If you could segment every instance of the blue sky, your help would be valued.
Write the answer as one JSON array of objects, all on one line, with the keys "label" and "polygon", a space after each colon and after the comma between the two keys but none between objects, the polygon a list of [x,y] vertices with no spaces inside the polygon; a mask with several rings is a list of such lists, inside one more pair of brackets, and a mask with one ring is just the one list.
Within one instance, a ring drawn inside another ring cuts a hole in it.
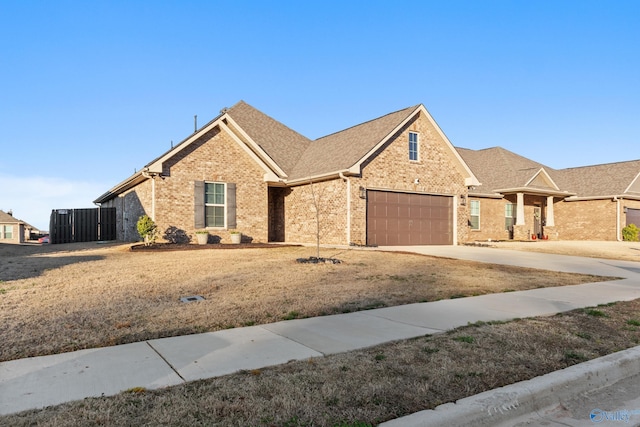
[{"label": "blue sky", "polygon": [[135,1],[0,1],[0,208],[46,230],[51,209],[91,207],[94,199],[193,132],[195,114],[202,125],[241,99],[308,137],[316,138],[411,105],[423,103],[455,146],[476,149],[500,146],[555,168],[561,168],[638,159],[640,136],[640,1],[457,1],[330,1]]}]

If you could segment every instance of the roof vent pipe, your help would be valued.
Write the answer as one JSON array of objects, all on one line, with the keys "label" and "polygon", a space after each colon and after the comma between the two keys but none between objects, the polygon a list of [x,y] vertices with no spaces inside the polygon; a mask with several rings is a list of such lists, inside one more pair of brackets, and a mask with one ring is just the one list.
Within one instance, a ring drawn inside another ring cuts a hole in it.
[{"label": "roof vent pipe", "polygon": [[194,115],[194,133],[198,132],[197,131],[197,115]]}]

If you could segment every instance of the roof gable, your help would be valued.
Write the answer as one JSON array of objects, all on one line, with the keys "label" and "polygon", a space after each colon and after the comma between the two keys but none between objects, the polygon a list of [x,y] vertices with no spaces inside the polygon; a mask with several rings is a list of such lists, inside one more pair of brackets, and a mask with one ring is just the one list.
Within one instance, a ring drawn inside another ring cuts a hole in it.
[{"label": "roof gable", "polygon": [[467,181],[467,185],[477,184],[478,182],[475,176],[423,105],[419,104],[380,117],[349,128],[317,139],[307,149],[294,169],[290,180],[301,180],[333,173],[342,172],[360,173],[361,165],[372,156],[404,126],[420,114],[424,115],[431,124],[447,146],[451,155]]},{"label": "roof gable", "polygon": [[248,138],[253,142],[277,164],[287,175],[291,174],[305,151],[311,145],[311,140],[251,106],[243,101],[242,100],[226,111],[232,122],[231,128],[238,132],[243,140]]},{"label": "roof gable", "polygon": [[638,173],[629,186],[625,189],[625,193],[628,193],[640,195],[640,173]]},{"label": "roof gable", "polygon": [[543,167],[524,185],[527,187],[537,188],[544,189],[550,189],[556,191],[560,190],[553,180],[549,175]]},{"label": "roof gable", "polygon": [[531,186],[556,187],[554,180],[555,170],[505,149],[499,146],[480,150],[474,150],[462,148],[455,148],[477,177],[481,184],[474,191],[478,193],[495,194],[497,190],[511,188]]}]

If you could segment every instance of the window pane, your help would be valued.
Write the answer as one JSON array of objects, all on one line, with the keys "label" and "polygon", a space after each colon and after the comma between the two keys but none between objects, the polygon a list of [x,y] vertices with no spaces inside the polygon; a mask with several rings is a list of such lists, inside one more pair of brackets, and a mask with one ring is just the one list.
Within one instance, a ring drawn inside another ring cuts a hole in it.
[{"label": "window pane", "polygon": [[479,220],[480,220],[479,216],[472,216],[471,215],[470,220],[471,229],[476,230],[480,229],[479,228]]},{"label": "window pane", "polygon": [[412,160],[418,160],[418,134],[416,133],[410,132],[409,135],[409,159]]},{"label": "window pane", "polygon": [[216,204],[223,204],[225,203],[224,192],[224,184],[217,183],[213,185],[215,186],[214,193],[214,199],[213,203]]},{"label": "window pane", "polygon": [[8,239],[12,239],[13,237],[13,226],[9,225],[8,225],[4,227],[4,238]]},{"label": "window pane", "polygon": [[476,216],[480,214],[480,202],[476,200],[472,200],[471,202],[470,200],[470,211],[471,215],[476,215]]},{"label": "window pane", "polygon": [[215,184],[213,183],[205,183],[205,204],[210,204],[214,203],[215,195]]},{"label": "window pane", "polygon": [[214,206],[205,206],[205,227],[224,227],[224,207]]}]

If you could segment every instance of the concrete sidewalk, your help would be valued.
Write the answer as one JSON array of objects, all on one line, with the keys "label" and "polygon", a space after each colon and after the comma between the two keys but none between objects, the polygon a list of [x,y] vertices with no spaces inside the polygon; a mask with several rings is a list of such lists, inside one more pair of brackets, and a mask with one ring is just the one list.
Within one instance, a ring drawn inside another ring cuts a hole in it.
[{"label": "concrete sidewalk", "polygon": [[474,322],[544,315],[605,303],[640,298],[640,267],[638,263],[519,252],[486,248],[454,247],[411,247],[397,249],[447,257],[520,266],[621,277],[621,280],[564,287],[539,289],[400,306],[332,316],[286,321],[265,325],[233,329],[216,332],[160,339],[143,342],[12,361],[0,363],[0,415],[96,396],[111,395],[136,387],[154,389],[207,378],[299,360],[363,348],[391,341],[438,333]]}]

